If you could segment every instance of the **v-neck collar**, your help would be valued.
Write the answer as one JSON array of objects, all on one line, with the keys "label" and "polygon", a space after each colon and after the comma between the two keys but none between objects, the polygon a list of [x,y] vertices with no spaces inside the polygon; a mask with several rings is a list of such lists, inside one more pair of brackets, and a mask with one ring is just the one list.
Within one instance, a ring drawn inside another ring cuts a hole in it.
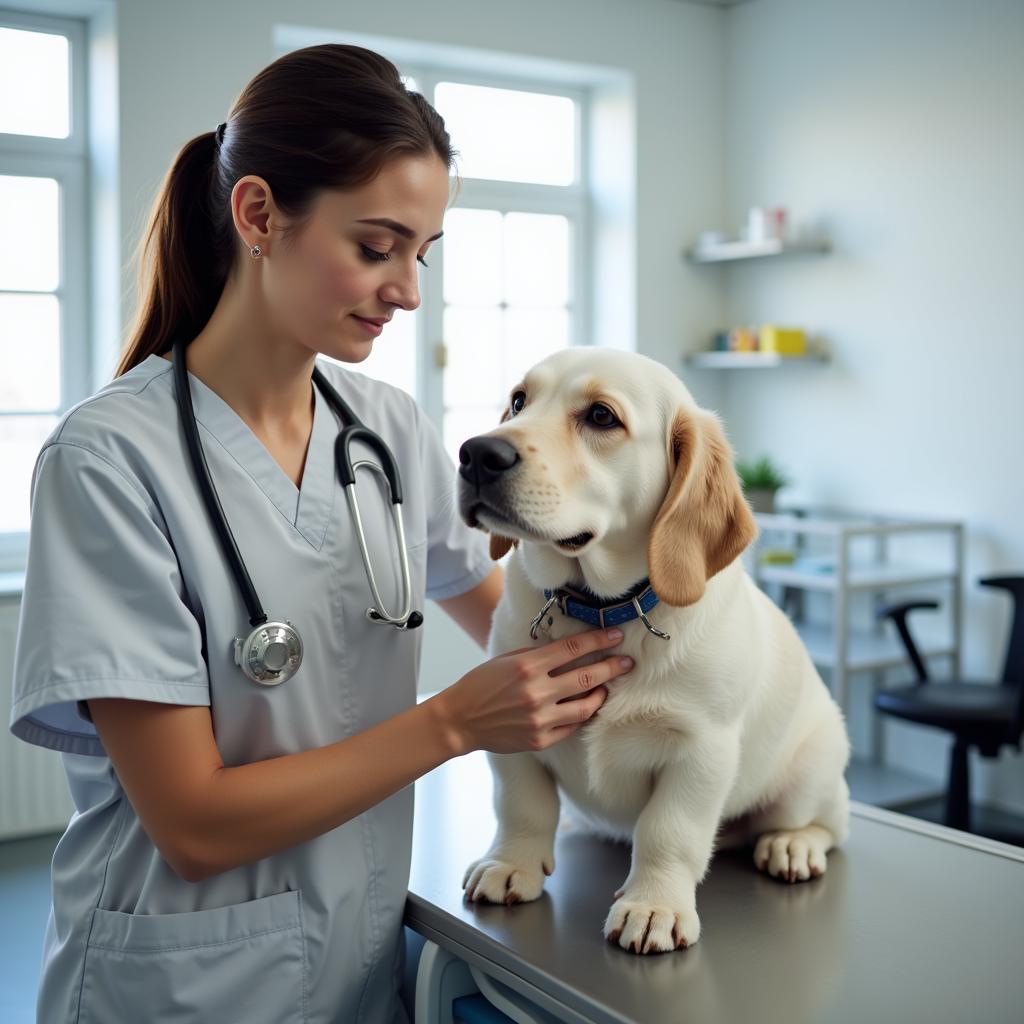
[{"label": "v-neck collar", "polygon": [[[334,440],[339,428],[334,414],[325,398],[314,384],[314,418],[300,488],[295,485],[252,430],[232,407],[197,377],[189,372],[190,387],[196,420],[206,431],[205,445],[212,439],[221,445],[250,477],[280,513],[316,551],[321,548],[332,513],[335,493]],[[173,366],[161,357],[154,355],[149,357],[166,366],[169,374]],[[173,391],[174,383],[171,377],[169,383]]]}]

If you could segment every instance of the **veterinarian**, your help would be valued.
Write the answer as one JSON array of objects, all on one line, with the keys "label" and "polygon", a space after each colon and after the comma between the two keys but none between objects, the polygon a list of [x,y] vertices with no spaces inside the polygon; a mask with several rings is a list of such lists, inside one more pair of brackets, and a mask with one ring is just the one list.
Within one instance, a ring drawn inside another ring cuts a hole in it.
[{"label": "veterinarian", "polygon": [[[490,660],[418,706],[416,684],[424,598],[430,597],[483,646],[503,581],[482,543],[453,513],[451,465],[433,428],[406,394],[322,360],[363,361],[392,313],[419,306],[418,269],[441,234],[453,158],[443,120],[378,54],[329,44],[287,54],[260,72],[241,93],[224,124],[185,143],[162,186],[146,239],[140,309],[115,380],[65,416],[41,450],[34,478],[30,549],[16,656],[12,731],[29,742],[62,751],[76,811],[52,859],[53,896],[38,1005],[39,1021],[386,1022],[405,1019],[397,995],[413,812],[411,782],[448,759],[479,748],[502,752],[544,748],[576,730],[605,700],[603,683],[629,669],[628,661],[609,654],[619,638],[602,630]],[[336,464],[336,438],[355,418],[364,429],[344,445],[353,459],[395,469],[391,486],[364,464],[356,475],[357,523]],[[595,650],[606,656],[585,675],[564,665]]]}]

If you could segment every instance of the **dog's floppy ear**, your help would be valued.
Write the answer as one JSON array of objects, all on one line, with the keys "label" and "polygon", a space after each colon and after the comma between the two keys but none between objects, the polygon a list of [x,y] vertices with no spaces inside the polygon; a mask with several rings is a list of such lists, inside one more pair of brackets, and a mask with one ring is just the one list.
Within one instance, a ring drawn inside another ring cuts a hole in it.
[{"label": "dog's floppy ear", "polygon": [[490,551],[490,557],[495,561],[500,560],[511,548],[519,546],[517,540],[491,533],[489,543]]},{"label": "dog's floppy ear", "polygon": [[[518,547],[518,540],[509,538],[496,534],[491,534],[489,544],[490,556],[494,561],[498,561],[508,553],[508,551],[514,547]],[[499,423],[504,423],[509,419],[511,414],[509,407],[506,407],[500,419]]]},{"label": "dog's floppy ear", "polygon": [[668,440],[674,470],[668,491],[654,523],[648,545],[648,563],[650,580],[659,598],[670,605],[680,607],[695,603],[703,595],[706,581],[735,559],[756,537],[757,529],[733,465],[733,455],[717,416],[702,410],[679,409],[672,424]]}]

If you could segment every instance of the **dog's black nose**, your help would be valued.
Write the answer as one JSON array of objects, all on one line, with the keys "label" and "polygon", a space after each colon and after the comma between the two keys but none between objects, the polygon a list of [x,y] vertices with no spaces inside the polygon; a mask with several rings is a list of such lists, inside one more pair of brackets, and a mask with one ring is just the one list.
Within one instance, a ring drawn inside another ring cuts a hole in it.
[{"label": "dog's black nose", "polygon": [[461,447],[459,452],[460,464],[459,474],[466,480],[480,487],[494,482],[520,461],[519,453],[513,445],[499,438],[488,436],[478,436],[469,439]]}]

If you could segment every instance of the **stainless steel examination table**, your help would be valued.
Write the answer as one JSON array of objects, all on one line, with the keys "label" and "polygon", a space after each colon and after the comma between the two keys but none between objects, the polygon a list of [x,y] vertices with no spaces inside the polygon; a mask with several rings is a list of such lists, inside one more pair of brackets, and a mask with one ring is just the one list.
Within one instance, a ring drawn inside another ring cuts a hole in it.
[{"label": "stainless steel examination table", "polygon": [[622,951],[602,938],[603,920],[629,865],[629,849],[563,826],[558,835],[555,872],[538,902],[508,907],[464,903],[460,884],[466,865],[485,851],[494,832],[490,774],[484,755],[478,753],[449,763],[418,782],[413,861],[405,924],[426,939],[417,982],[417,1024],[453,1021],[452,1000],[479,988],[508,1018],[519,1022],[584,1021],[700,1024],[834,1022],[947,1022],[1013,1024],[1024,1020],[1024,851],[855,803],[848,842],[830,854],[826,876],[790,887],[755,871],[748,851],[718,854],[697,896],[703,938],[690,950],[644,957]]}]

